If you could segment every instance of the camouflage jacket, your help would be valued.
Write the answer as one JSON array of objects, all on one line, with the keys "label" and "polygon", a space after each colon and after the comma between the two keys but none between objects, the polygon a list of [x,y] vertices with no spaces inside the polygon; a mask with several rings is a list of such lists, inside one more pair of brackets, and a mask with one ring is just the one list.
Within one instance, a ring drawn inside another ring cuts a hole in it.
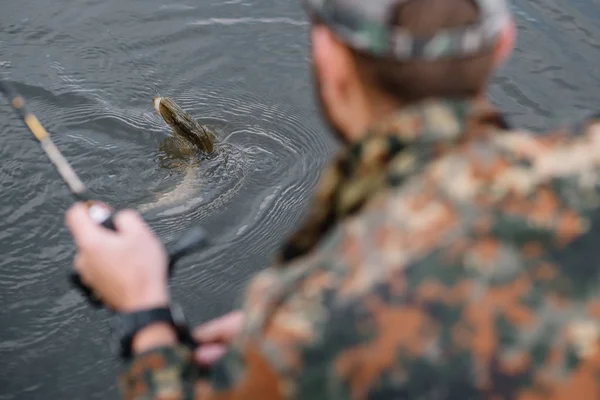
[{"label": "camouflage jacket", "polygon": [[600,287],[595,235],[600,222],[593,212],[599,207],[600,120],[590,117],[578,125],[540,135],[508,127],[500,115],[486,101],[429,101],[404,109],[375,126],[364,140],[341,150],[330,169],[324,173],[308,220],[284,247],[279,263],[259,273],[249,285],[244,302],[246,325],[226,356],[211,371],[209,377],[202,378],[186,348],[160,348],[137,356],[122,375],[121,386],[126,399],[353,399],[436,399],[600,400]]}]

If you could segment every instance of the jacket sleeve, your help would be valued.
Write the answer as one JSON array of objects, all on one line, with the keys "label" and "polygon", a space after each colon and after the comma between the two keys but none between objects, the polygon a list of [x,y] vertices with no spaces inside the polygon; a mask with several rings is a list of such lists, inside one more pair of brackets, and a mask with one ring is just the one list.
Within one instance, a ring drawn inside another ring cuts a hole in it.
[{"label": "jacket sleeve", "polygon": [[192,353],[181,347],[160,348],[138,355],[122,374],[121,388],[126,400],[244,399],[279,400],[297,398],[316,400],[334,398],[341,400],[363,398],[372,393],[381,394],[398,389],[393,372],[398,371],[396,347],[401,343],[421,340],[427,325],[423,311],[408,307],[402,294],[406,278],[387,267],[397,262],[394,247],[381,253],[377,249],[397,236],[372,235],[373,231],[364,222],[361,229],[339,230],[329,237],[316,252],[289,265],[269,268],[258,274],[251,282],[244,298],[244,328],[226,355],[211,370],[209,376],[202,376],[193,364]]},{"label": "jacket sleeve", "polygon": [[[281,400],[290,398],[292,378],[298,376],[295,364],[294,354],[303,341],[307,340],[306,332],[311,330],[310,321],[304,319],[306,315],[303,310],[289,310],[284,307],[274,306],[273,300],[280,288],[279,273],[273,269],[267,269],[256,276],[249,285],[244,299],[245,325],[238,337],[226,354],[220,361],[213,365],[208,373],[203,375],[193,361],[193,352],[183,346],[157,348],[138,355],[125,367],[120,377],[120,388],[123,398],[127,400],[182,400],[186,399],[203,400],[227,398],[231,400],[242,399]],[[303,365],[303,371],[312,371],[312,364]]]},{"label": "jacket sleeve", "polygon": [[137,356],[120,376],[120,387],[124,400],[176,400],[192,399],[197,400],[226,398],[230,400],[256,398],[271,400],[286,398],[281,389],[280,378],[259,348],[249,343],[244,354],[238,353],[236,349],[231,350],[222,360],[213,367],[208,375],[202,376],[192,360],[192,352],[182,346],[157,348]]}]

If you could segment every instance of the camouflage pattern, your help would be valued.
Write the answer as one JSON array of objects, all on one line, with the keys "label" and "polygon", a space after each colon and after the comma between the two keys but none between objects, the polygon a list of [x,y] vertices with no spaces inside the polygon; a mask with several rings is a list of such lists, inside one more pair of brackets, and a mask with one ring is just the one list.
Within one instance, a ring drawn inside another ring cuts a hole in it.
[{"label": "camouflage pattern", "polygon": [[304,0],[307,10],[316,14],[351,47],[378,56],[384,56],[400,60],[426,59],[431,60],[447,57],[469,56],[488,49],[495,44],[503,28],[510,17],[507,0],[474,0],[480,11],[480,18],[478,22],[468,26],[444,30],[431,37],[416,37],[406,30],[393,25],[389,21],[390,9],[396,5],[414,0]]},{"label": "camouflage pattern", "polygon": [[[418,127],[421,136],[417,141],[434,142],[438,145],[449,144],[456,140],[465,129],[464,122],[469,109],[465,103],[437,101],[441,107],[435,104],[425,107],[421,105],[403,108],[398,117],[383,121],[377,126],[373,126],[367,134],[367,140],[352,145],[346,150],[339,153],[323,176],[305,222],[286,242],[276,261],[281,263],[289,261],[310,251],[339,219],[357,212],[373,192],[390,185],[398,185],[418,167],[412,155],[398,155],[406,145],[406,140],[402,137],[412,137],[415,133],[415,127],[403,121],[419,121],[423,125]],[[499,127],[508,128],[506,121],[485,102],[471,104],[471,113],[486,114],[488,119],[495,119]],[[393,161],[399,164],[389,171],[388,164]],[[446,111],[451,109],[451,114]]]},{"label": "camouflage pattern", "polygon": [[[362,142],[343,150],[322,178],[314,207],[326,210],[308,217],[306,226],[321,226],[313,240],[298,249],[285,265],[276,265],[259,273],[249,286],[243,303],[247,318],[244,328],[225,357],[204,377],[199,376],[186,349],[162,348],[137,356],[121,377],[125,399],[385,399],[596,400],[600,398],[600,269],[595,258],[600,220],[595,212],[600,206],[600,117],[590,117],[578,125],[539,135],[511,128],[489,103],[482,101],[427,101],[406,109],[379,123]],[[335,200],[331,208],[326,204],[331,192]]]}]

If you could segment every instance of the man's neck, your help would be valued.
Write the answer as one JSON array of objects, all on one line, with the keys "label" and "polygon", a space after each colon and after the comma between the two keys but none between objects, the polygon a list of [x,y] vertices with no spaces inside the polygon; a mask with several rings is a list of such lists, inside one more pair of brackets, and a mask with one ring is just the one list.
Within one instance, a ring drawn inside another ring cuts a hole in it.
[{"label": "man's neck", "polygon": [[345,128],[346,133],[349,143],[357,142],[363,139],[366,135],[369,129],[379,121],[400,110],[406,106],[399,102],[383,96],[373,96],[371,101],[366,102],[358,107],[346,121],[348,122]]},{"label": "man's neck", "polygon": [[[364,112],[354,114],[353,123],[349,124],[346,128],[347,135],[350,143],[354,143],[362,140],[370,132],[372,127],[384,120],[388,118],[393,114],[399,114],[404,110],[423,102],[439,100],[452,100],[451,98],[437,97],[432,97],[408,103],[404,103],[390,98],[386,96],[378,96],[363,107]],[[481,94],[470,98],[461,98],[455,100],[472,100],[470,101],[484,100],[487,98],[485,94]]]}]

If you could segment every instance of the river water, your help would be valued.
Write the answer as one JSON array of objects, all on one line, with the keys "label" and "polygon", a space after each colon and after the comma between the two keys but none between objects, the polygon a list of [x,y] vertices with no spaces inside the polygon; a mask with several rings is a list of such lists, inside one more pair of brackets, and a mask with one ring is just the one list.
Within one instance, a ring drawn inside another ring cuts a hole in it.
[{"label": "river water", "polygon": [[[173,282],[173,293],[194,325],[235,307],[247,278],[266,265],[279,244],[302,215],[320,170],[336,147],[321,120],[314,103],[308,57],[307,24],[299,0],[54,0],[0,0],[0,77],[12,80],[96,197],[120,208],[162,204],[145,216],[162,239],[168,242],[192,225],[200,224],[210,232],[214,246],[182,261]],[[64,212],[73,199],[33,138],[4,101],[0,99],[0,255],[0,399],[109,399],[117,397],[115,356],[110,351],[108,314],[90,309],[64,279],[72,262],[74,246],[63,222]],[[513,57],[493,81],[492,100],[505,109],[511,121],[536,130],[598,110],[600,102],[600,42],[600,0],[531,0],[512,2],[519,28],[518,46]],[[151,100],[156,91],[177,101],[183,108],[216,131],[221,149],[217,159],[197,167],[166,163],[159,144],[170,132],[152,110]],[[112,37],[116,37],[127,52],[122,50]]]}]

